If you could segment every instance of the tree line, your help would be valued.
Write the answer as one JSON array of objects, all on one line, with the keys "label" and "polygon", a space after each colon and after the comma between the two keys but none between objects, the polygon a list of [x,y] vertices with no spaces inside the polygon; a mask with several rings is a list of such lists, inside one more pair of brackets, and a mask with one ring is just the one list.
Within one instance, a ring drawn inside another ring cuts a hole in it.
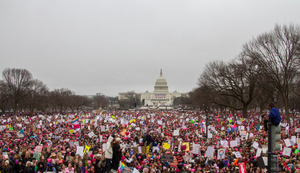
[{"label": "tree line", "polygon": [[300,27],[296,25],[291,24],[289,25],[275,25],[274,30],[262,34],[244,44],[240,53],[235,58],[228,62],[220,61],[213,61],[207,64],[203,72],[198,79],[198,87],[189,93],[190,97],[188,103],[204,110],[210,110],[214,107],[231,109],[233,111],[242,111],[244,117],[247,117],[247,113],[249,109],[256,109],[264,110],[268,102],[276,102],[278,106],[287,112],[291,109],[299,111],[300,105],[299,101],[300,97],[300,84],[299,80],[300,64]]},{"label": "tree line", "polygon": [[0,82],[0,109],[3,114],[9,112],[26,112],[33,113],[38,111],[43,112],[59,113],[64,113],[68,111],[72,111],[72,112],[88,108],[92,109],[96,109],[108,107],[110,102],[114,102],[116,98],[106,96],[100,93],[95,94],[92,98],[86,96],[76,95],[75,92],[70,90],[66,88],[55,89],[51,91],[49,89],[42,81],[33,78],[32,74],[26,69],[14,69],[6,68],[2,73],[3,78]]}]

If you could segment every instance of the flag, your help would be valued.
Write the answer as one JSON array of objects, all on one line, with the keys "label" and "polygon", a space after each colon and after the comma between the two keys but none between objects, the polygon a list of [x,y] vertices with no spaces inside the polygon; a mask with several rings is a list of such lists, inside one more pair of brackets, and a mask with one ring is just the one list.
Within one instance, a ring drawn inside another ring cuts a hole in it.
[{"label": "flag", "polygon": [[125,165],[121,160],[118,167],[118,173],[121,173],[125,166]]},{"label": "flag", "polygon": [[78,121],[78,117],[76,117],[72,120],[71,124],[72,124]]}]

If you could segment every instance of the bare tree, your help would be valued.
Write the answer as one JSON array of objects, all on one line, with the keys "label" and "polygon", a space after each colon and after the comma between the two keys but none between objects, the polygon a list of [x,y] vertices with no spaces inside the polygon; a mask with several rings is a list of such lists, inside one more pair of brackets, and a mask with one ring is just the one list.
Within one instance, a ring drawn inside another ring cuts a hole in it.
[{"label": "bare tree", "polygon": [[72,91],[68,89],[64,88],[60,88],[62,89],[55,89],[55,90],[50,92],[50,100],[52,108],[56,113],[58,108],[60,111],[60,113],[62,113],[67,110],[67,109],[70,105],[70,100],[72,95]]},{"label": "bare tree", "polygon": [[3,74],[4,81],[7,85],[9,89],[11,101],[11,103],[13,107],[14,113],[18,107],[19,102],[20,104],[21,99],[25,97],[26,93],[30,88],[32,85],[32,74],[28,71],[25,69],[17,69],[13,68],[13,69],[8,68],[4,70],[2,74]]},{"label": "bare tree", "polygon": [[199,86],[206,86],[214,90],[213,102],[219,105],[219,106],[231,108],[235,110],[243,110],[243,116],[247,118],[247,109],[255,97],[256,96],[257,82],[257,78],[259,74],[257,70],[257,67],[252,60],[246,58],[242,53],[238,58],[231,62],[227,64],[223,62],[212,62],[207,65],[204,72],[199,79]]},{"label": "bare tree", "polygon": [[265,77],[269,82],[273,84],[275,89],[281,97],[284,104],[285,110],[287,117],[288,122],[289,120],[289,105],[288,103],[290,91],[300,70],[299,66],[300,62],[300,30],[299,26],[292,25],[284,26],[276,25],[273,31],[263,34],[254,39],[243,46],[243,53],[247,56],[253,59],[260,67]]},{"label": "bare tree", "polygon": [[76,110],[80,110],[78,109],[82,106],[89,106],[90,103],[88,98],[85,96],[76,95],[74,92],[73,95],[70,96],[70,107],[73,111]]},{"label": "bare tree", "polygon": [[95,93],[97,94],[93,97],[94,103],[94,108],[97,109],[107,107],[109,102],[108,103],[108,98],[104,95],[100,93]]},{"label": "bare tree", "polygon": [[133,108],[137,106],[140,106],[141,102],[140,97],[141,96],[133,91],[128,91],[127,93],[126,91],[125,98],[126,99],[120,100],[118,101],[120,106],[120,107],[125,108]]},{"label": "bare tree", "polygon": [[37,79],[36,79],[32,81],[32,85],[27,92],[26,95],[25,100],[26,98],[26,104],[30,111],[32,112],[36,109],[40,107],[43,112],[47,106],[47,96],[49,91],[46,85],[41,81]]},{"label": "bare tree", "polygon": [[0,108],[3,114],[4,114],[8,107],[10,96],[9,88],[8,87],[6,83],[2,80],[0,80]]},{"label": "bare tree", "polygon": [[189,93],[191,103],[196,106],[205,111],[210,111],[213,101],[213,89],[208,86],[204,84],[199,87],[195,89]]}]

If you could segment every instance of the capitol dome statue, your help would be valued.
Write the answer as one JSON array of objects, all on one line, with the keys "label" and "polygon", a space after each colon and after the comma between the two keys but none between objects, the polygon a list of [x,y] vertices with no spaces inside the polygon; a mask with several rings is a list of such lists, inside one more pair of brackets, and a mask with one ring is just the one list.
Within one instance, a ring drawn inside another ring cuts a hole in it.
[{"label": "capitol dome statue", "polygon": [[[154,90],[152,93],[147,91],[143,93],[135,93],[136,96],[140,97],[141,102],[143,103],[142,105],[143,107],[154,108],[158,108],[163,109],[172,107],[174,99],[178,97],[186,97],[187,94],[185,93],[179,93],[176,91],[172,92],[174,93],[169,92],[168,87],[167,81],[166,80],[162,73],[162,68],[160,71],[160,75],[157,79],[154,86]],[[119,100],[126,99],[126,93],[119,93]]]},{"label": "capitol dome statue", "polygon": [[160,75],[157,79],[155,83],[154,89],[154,93],[168,93],[169,91],[168,92],[168,87],[166,79],[162,76],[162,70],[161,68]]}]

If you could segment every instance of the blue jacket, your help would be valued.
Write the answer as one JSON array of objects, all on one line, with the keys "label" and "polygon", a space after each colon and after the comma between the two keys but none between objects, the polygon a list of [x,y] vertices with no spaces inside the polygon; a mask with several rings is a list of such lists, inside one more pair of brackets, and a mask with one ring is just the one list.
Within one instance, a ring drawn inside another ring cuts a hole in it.
[{"label": "blue jacket", "polygon": [[280,117],[279,109],[274,107],[273,107],[270,112],[269,117],[271,121],[274,125],[279,125],[281,120],[281,115]]}]

